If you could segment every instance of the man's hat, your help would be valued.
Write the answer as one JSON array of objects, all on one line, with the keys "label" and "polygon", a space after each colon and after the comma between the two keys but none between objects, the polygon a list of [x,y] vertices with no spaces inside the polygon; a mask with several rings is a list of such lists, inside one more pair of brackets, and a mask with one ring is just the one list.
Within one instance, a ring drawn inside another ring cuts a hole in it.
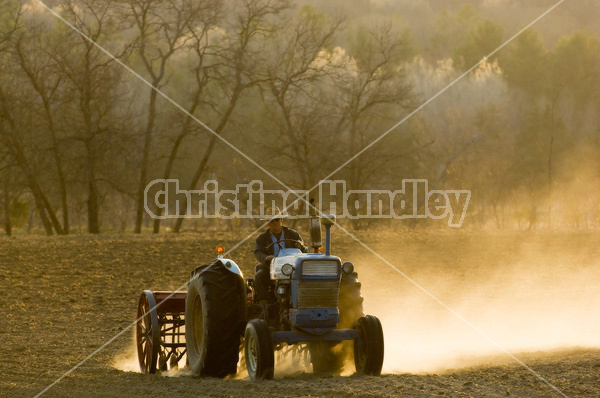
[{"label": "man's hat", "polygon": [[275,219],[286,218],[288,217],[288,215],[282,213],[279,207],[275,206],[274,207],[267,209],[265,213],[265,217],[260,219],[262,220],[260,221],[270,221]]}]

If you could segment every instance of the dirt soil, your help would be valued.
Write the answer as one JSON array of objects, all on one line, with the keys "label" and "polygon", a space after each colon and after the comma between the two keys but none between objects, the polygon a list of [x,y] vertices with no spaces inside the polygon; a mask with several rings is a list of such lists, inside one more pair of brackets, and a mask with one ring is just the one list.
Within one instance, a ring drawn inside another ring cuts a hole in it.
[{"label": "dirt soil", "polygon": [[[333,253],[353,262],[362,280],[366,311],[380,317],[385,329],[386,355],[382,377],[355,376],[351,369],[342,377],[315,376],[309,373],[276,370],[275,381],[252,382],[242,376],[225,380],[192,378],[183,370],[178,374],[146,375],[136,372],[132,329],[127,329],[135,317],[138,298],[143,289],[168,290],[181,288],[193,268],[214,258],[214,249],[219,242],[227,248],[238,242],[242,233],[188,233],[180,235],[114,235],[51,237],[5,237],[0,239],[0,305],[4,319],[0,327],[0,337],[3,343],[0,358],[0,396],[19,397],[34,396],[118,334],[122,334],[46,392],[43,397],[157,397],[330,396],[334,397],[437,396],[491,396],[548,397],[561,395],[537,377],[532,370],[568,397],[600,397],[600,233],[510,233],[369,231],[356,234],[397,268],[393,269],[337,230],[333,237]],[[230,254],[250,277],[254,263],[252,238]],[[500,345],[529,367],[530,371],[499,349]],[[398,270],[413,279],[422,289],[401,275]]]}]

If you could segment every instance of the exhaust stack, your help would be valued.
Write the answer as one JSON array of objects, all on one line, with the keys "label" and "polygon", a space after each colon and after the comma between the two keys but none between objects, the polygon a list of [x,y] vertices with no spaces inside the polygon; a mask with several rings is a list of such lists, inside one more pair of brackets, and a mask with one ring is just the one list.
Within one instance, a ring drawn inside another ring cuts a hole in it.
[{"label": "exhaust stack", "polygon": [[321,224],[325,226],[326,233],[325,240],[325,254],[329,256],[330,254],[331,256],[331,235],[330,230],[331,226],[335,224],[335,219],[336,221],[335,215],[329,214],[324,214],[320,216]]}]

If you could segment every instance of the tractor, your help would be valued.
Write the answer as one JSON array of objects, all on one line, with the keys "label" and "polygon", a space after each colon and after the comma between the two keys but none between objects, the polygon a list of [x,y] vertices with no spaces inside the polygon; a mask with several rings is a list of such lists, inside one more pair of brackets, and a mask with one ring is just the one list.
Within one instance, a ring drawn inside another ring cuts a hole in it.
[{"label": "tractor", "polygon": [[[345,359],[353,356],[357,374],[380,375],[385,351],[382,326],[377,317],[363,314],[361,286],[352,263],[341,261],[339,257],[331,255],[331,228],[335,223],[335,215],[322,215],[309,217],[310,245],[313,253],[304,253],[298,248],[281,248],[278,255],[270,263],[270,293],[277,299],[273,302],[258,302],[254,296],[254,279],[245,279],[239,267],[233,260],[222,257],[224,250],[220,245],[217,249],[218,257],[209,264],[197,267],[191,274],[187,291],[144,291],[140,296],[136,329],[137,352],[141,370],[146,374],[177,367],[184,357],[193,375],[222,378],[237,373],[241,353],[251,380],[274,378],[275,352],[291,352],[311,364],[314,373],[340,373]],[[321,223],[325,228],[325,253],[321,253]]]}]

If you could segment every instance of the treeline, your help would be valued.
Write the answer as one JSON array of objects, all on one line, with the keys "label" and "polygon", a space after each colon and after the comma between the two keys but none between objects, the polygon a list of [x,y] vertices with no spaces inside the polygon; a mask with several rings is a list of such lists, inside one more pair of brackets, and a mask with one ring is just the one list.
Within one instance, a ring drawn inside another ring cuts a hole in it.
[{"label": "treeline", "polygon": [[[282,188],[243,155],[247,155],[293,189],[309,189],[324,177],[346,180],[348,189],[400,189],[402,178],[427,178],[431,189],[469,189],[473,192],[464,226],[510,228],[562,227],[591,228],[600,223],[598,176],[600,104],[599,39],[587,31],[567,32],[557,43],[545,43],[536,30],[528,30],[466,77],[333,175],[329,174],[514,34],[468,5],[452,11],[439,11],[435,30],[424,42],[394,18],[359,25],[339,14],[278,0],[57,0],[46,4],[91,40],[87,40],[34,1],[7,0],[0,11],[0,206],[5,231],[43,229],[48,235],[80,232],[160,230],[165,227],[177,232],[210,221],[151,220],[143,209],[146,184],[157,178],[177,178],[182,189],[199,189],[208,179],[217,180],[223,189],[258,178],[271,188]],[[406,226],[441,224],[414,220]],[[364,219],[353,226],[362,228],[370,223]]]}]

